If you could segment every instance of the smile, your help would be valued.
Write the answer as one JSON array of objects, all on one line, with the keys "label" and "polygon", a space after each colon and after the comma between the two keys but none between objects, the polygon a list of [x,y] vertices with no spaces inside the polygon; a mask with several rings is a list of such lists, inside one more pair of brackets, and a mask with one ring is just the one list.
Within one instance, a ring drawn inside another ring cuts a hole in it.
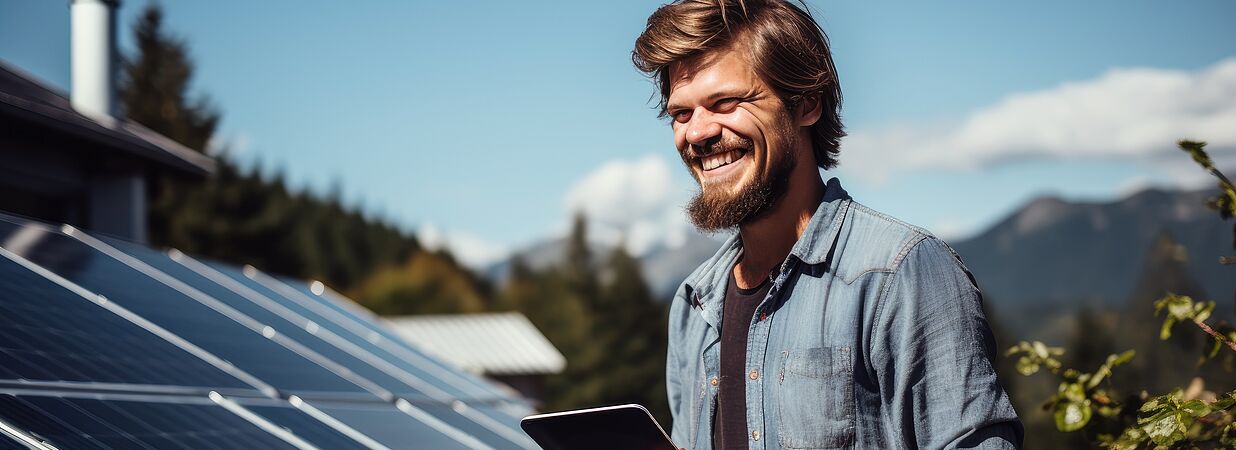
[{"label": "smile", "polygon": [[707,156],[701,159],[701,168],[705,171],[710,171],[727,166],[741,159],[745,155],[745,150],[734,150]]}]

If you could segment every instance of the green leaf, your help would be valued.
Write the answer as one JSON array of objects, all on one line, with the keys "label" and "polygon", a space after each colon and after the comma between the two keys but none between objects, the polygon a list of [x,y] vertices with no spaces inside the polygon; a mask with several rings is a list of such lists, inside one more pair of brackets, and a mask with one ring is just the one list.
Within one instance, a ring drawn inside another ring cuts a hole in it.
[{"label": "green leaf", "polygon": [[1159,415],[1148,423],[1142,426],[1143,429],[1155,444],[1161,446],[1170,446],[1184,438],[1187,428],[1180,413],[1172,412]]},{"label": "green leaf", "polygon": [[1215,301],[1207,301],[1205,302],[1199,302],[1194,304],[1194,309],[1192,317],[1192,321],[1200,322],[1205,321],[1212,313],[1215,306]]},{"label": "green leaf", "polygon": [[1230,408],[1236,404],[1236,390],[1225,394],[1217,399],[1212,405],[1213,408],[1217,410],[1226,410]]},{"label": "green leaf", "polygon": [[1021,356],[1016,363],[1016,370],[1024,376],[1028,376],[1034,374],[1040,369],[1040,365],[1029,357],[1027,356]]},{"label": "green leaf", "polygon": [[1148,437],[1140,427],[1131,427],[1125,429],[1119,437],[1115,441],[1108,444],[1108,448],[1112,450],[1136,450]]},{"label": "green leaf", "polygon": [[1034,341],[1032,345],[1034,355],[1041,359],[1045,359],[1049,357],[1048,349],[1046,345],[1039,341]]},{"label": "green leaf", "polygon": [[1171,330],[1175,322],[1174,318],[1170,317],[1165,319],[1162,325],[1160,332],[1160,339],[1165,340],[1169,339],[1171,335]]},{"label": "green leaf", "polygon": [[1181,406],[1181,409],[1189,414],[1193,417],[1201,417],[1211,413],[1212,411],[1211,407],[1201,400],[1194,399],[1186,402]]},{"label": "green leaf", "polygon": [[1092,412],[1090,406],[1085,402],[1065,401],[1057,404],[1054,415],[1056,426],[1058,430],[1065,432],[1070,432],[1078,430],[1082,428],[1089,422]]},{"label": "green leaf", "polygon": [[1213,170],[1214,168],[1213,162],[1209,156],[1204,150],[1206,142],[1201,141],[1181,140],[1177,142],[1180,149],[1190,154],[1193,160],[1207,170]]}]

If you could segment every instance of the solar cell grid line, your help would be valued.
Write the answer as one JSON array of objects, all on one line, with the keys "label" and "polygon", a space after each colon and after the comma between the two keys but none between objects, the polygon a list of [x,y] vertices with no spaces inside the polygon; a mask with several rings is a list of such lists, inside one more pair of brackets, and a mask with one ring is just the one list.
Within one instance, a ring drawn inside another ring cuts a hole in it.
[{"label": "solar cell grid line", "polygon": [[[16,222],[0,214],[0,241],[11,249],[21,249],[20,256],[86,289],[119,304],[137,316],[168,331],[170,335],[192,343],[282,391],[325,398],[379,399],[376,395],[267,337],[274,335],[273,329],[261,328],[261,332],[251,328],[253,321],[243,317],[231,317],[147,275],[118,259],[82,242],[43,225],[32,222]],[[72,227],[62,226],[63,230],[74,231]]]},{"label": "solar cell grid line", "polygon": [[338,345],[339,339],[307,319],[280,309],[277,303],[261,296],[227,285],[228,277],[198,271],[177,262],[175,258],[151,248],[114,239],[102,238],[101,241],[221,302],[243,314],[272,328],[277,333],[300,344],[347,369],[357,376],[391,393],[420,400],[435,398],[425,390],[435,388],[415,378],[401,377],[396,373],[389,373],[376,364],[388,363],[377,358],[362,350]]},{"label": "solar cell grid line", "polygon": [[[260,368],[268,372],[268,376],[259,376],[281,390],[310,397],[330,396],[363,398],[372,397],[388,401],[395,398],[389,391],[357,375],[347,368],[276,331],[273,327],[255,320],[220,301],[74,228],[64,226],[65,235],[78,242],[169,290],[177,296],[189,299],[173,311],[162,310],[158,307],[166,307],[167,299],[163,298],[146,310],[147,314],[159,314],[164,320],[178,320],[189,314],[179,308],[191,307],[195,303],[227,319],[213,321],[206,330],[197,330],[196,337],[203,341],[215,340],[221,352],[226,350],[232,363],[254,372]],[[222,336],[230,330],[222,329],[227,324],[234,324],[262,337],[249,336],[249,341],[235,342],[236,336]],[[270,361],[282,356],[286,363],[308,362],[292,369]],[[283,349],[268,348],[264,351],[252,351],[251,346],[262,343],[270,343]],[[128,300],[133,302],[140,293],[130,289]],[[179,330],[178,334],[184,335],[188,330]],[[277,377],[279,381],[271,380],[271,375]],[[135,282],[143,277],[134,277]]]},{"label": "solar cell grid line", "polygon": [[471,393],[475,396],[509,399],[510,395],[479,378],[451,368],[422,353],[370,319],[363,318],[328,299],[321,295],[308,295],[313,293],[292,286],[247,265],[243,275],[290,300],[294,303],[311,311],[326,322],[336,325],[346,331],[338,331],[377,346],[392,356],[407,362],[456,389]]},{"label": "solar cell grid line", "polygon": [[[472,410],[449,393],[428,384],[369,351],[374,347],[363,348],[335,334],[328,328],[318,328],[316,336],[328,339],[342,349],[353,352],[363,360],[401,379],[416,383],[429,398],[446,406],[435,409],[437,417],[451,426],[478,437],[490,445],[514,445],[535,450],[536,446],[522,433],[515,429]],[[254,289],[264,289],[261,285],[253,286],[235,278],[239,273],[230,276],[173,249],[165,259],[176,262],[230,289],[232,294],[237,294],[280,314],[286,319],[291,319],[301,324],[317,327],[315,322],[271,299],[267,294],[278,296],[274,291],[259,292]],[[183,280],[188,279],[190,275],[178,273],[177,277]],[[132,250],[145,253],[138,249]]]},{"label": "solar cell grid line", "polygon": [[[274,395],[274,388],[200,348],[97,294],[91,292],[0,246],[0,301],[11,313],[0,326],[0,330],[24,327],[23,343],[0,337],[0,361],[8,374],[17,375],[22,384],[43,385],[56,384],[118,390],[157,390],[156,384],[171,392],[218,390],[248,395]],[[54,359],[70,365],[83,361],[80,366],[91,365],[91,369],[74,371],[85,378],[75,379],[48,371],[53,366],[43,366],[41,379],[22,370],[28,366],[17,351],[20,347],[22,352],[43,352],[45,360]],[[58,347],[39,337],[58,333],[64,336]]]},{"label": "solar cell grid line", "polygon": [[79,431],[82,437],[86,437],[112,448],[143,448],[151,450],[156,450],[149,445],[143,443],[134,436],[115,426],[106,422],[91,414],[79,408],[69,405],[60,404],[49,407],[45,403],[42,407],[28,397],[17,396],[16,401],[36,412],[52,418],[59,422]]},{"label": "solar cell grid line", "polygon": [[7,394],[0,394],[0,418],[35,437],[42,442],[46,442],[57,448],[97,448],[101,447],[97,440],[89,438],[80,430],[54,417],[49,417],[20,400],[16,396]]}]

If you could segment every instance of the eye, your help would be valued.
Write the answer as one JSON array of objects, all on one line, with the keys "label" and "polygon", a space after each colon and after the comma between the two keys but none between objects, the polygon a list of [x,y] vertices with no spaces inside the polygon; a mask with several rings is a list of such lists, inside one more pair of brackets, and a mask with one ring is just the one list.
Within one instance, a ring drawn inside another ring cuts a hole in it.
[{"label": "eye", "polygon": [[732,98],[725,98],[718,101],[714,104],[713,110],[719,113],[726,113],[732,111],[737,105],[740,101],[740,99],[731,97]]},{"label": "eye", "polygon": [[672,111],[671,116],[673,120],[679,123],[687,123],[691,118],[692,110],[686,109]]}]

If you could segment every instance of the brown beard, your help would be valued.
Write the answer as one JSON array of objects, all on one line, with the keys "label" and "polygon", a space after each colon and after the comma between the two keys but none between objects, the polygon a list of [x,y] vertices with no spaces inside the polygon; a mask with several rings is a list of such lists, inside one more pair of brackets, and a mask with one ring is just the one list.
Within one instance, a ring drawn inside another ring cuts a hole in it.
[{"label": "brown beard", "polygon": [[[794,146],[792,140],[782,147],[780,158],[773,158],[772,165],[766,176],[758,167],[753,180],[732,195],[719,189],[705,191],[701,184],[700,189],[687,205],[685,209],[689,219],[698,230],[705,232],[714,232],[734,228],[753,221],[769,210],[788,188],[788,181],[796,163],[792,150]],[[745,147],[749,153],[754,150],[751,139],[735,138],[710,145],[707,153],[697,153],[693,151],[694,155],[683,155],[683,159],[694,177],[694,156],[701,156]],[[786,133],[785,135],[792,138],[794,134]]]}]

